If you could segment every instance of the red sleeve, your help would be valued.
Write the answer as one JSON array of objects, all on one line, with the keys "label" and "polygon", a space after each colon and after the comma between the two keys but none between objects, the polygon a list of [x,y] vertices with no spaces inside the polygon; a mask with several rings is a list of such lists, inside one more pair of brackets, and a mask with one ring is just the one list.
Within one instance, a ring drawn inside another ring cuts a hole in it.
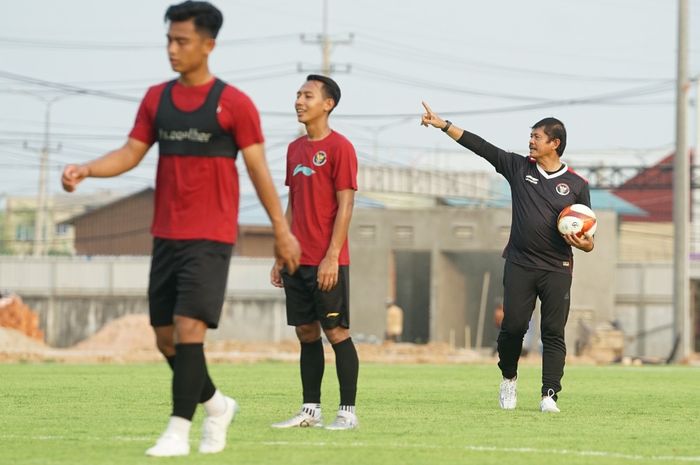
[{"label": "red sleeve", "polygon": [[337,152],[338,156],[333,158],[333,174],[335,191],[338,191],[350,189],[357,190],[357,174],[358,164],[355,150],[352,144],[346,140],[340,146]]},{"label": "red sleeve", "polygon": [[257,109],[252,101],[247,95],[231,86],[228,85],[222,98],[222,105],[227,112],[230,118],[230,125],[228,125],[228,130],[233,136],[238,148],[243,149],[252,145],[257,144],[264,143],[264,137],[262,131],[259,114]]},{"label": "red sleeve", "polygon": [[164,83],[160,85],[149,88],[141,102],[136,116],[134,125],[129,135],[130,138],[133,138],[150,145],[156,142],[155,123],[155,117],[158,105],[164,87]]}]

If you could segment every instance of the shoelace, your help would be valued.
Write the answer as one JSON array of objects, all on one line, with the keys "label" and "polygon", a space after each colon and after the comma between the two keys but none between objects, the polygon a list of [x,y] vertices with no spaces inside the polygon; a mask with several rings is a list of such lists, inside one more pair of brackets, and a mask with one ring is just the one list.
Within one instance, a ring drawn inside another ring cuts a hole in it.
[{"label": "shoelace", "polygon": [[554,390],[550,388],[549,388],[547,392],[547,393],[546,397],[551,399],[556,402],[555,398],[554,400],[554,395],[556,394]]}]

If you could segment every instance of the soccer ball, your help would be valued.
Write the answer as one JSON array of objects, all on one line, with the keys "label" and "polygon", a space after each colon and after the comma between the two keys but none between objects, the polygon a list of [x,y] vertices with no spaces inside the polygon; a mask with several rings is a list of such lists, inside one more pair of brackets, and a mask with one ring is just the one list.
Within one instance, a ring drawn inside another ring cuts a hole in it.
[{"label": "soccer ball", "polygon": [[562,234],[575,234],[579,237],[584,236],[591,237],[595,234],[597,226],[597,222],[595,214],[590,208],[582,204],[574,204],[564,208],[559,215],[557,221],[558,231]]}]

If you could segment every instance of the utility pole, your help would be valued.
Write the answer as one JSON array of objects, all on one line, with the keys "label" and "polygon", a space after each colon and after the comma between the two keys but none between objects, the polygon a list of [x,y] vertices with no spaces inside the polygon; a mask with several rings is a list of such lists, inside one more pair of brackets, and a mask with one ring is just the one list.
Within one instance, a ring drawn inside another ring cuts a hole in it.
[{"label": "utility pole", "polygon": [[678,36],[676,122],[676,146],[674,158],[673,181],[674,261],[673,286],[673,335],[675,347],[675,361],[681,360],[691,353],[690,333],[689,250],[689,212],[690,178],[687,139],[687,111],[689,82],[688,75],[688,17],[689,13],[688,0],[678,0]]},{"label": "utility pole", "polygon": [[298,72],[319,72],[324,75],[329,76],[334,73],[339,72],[349,73],[351,69],[350,64],[345,64],[337,65],[331,62],[331,54],[335,45],[348,45],[352,43],[354,36],[351,32],[346,38],[338,38],[332,39],[328,32],[328,0],[323,0],[323,16],[322,33],[310,38],[303,34],[299,37],[304,44],[321,45],[322,57],[321,68],[307,67],[300,63],[298,65]]},{"label": "utility pole", "polygon": [[[38,150],[40,154],[40,167],[34,230],[34,235],[32,255],[36,257],[45,255],[46,251],[46,243],[48,239],[47,228],[48,179],[49,155],[52,150],[50,144],[50,117],[52,104],[64,96],[57,96],[46,101],[43,143],[42,147]],[[24,148],[29,149],[29,145],[25,141]],[[53,150],[57,151],[60,150],[60,145]]]},{"label": "utility pole", "polygon": [[[691,160],[691,173],[690,177],[691,199],[690,218],[691,228],[690,251],[691,255],[700,253],[700,190],[697,186],[698,173],[700,173],[700,74],[697,74],[693,80],[695,84],[695,99],[693,103],[695,108],[695,120],[696,126],[695,133],[694,154]],[[691,303],[691,318],[693,305]],[[691,338],[691,344],[693,343]]]},{"label": "utility pole", "polygon": [[323,0],[323,14],[322,37],[322,73],[327,76],[329,76],[331,72],[330,53],[331,55],[331,45],[330,40],[328,34],[328,0]]}]

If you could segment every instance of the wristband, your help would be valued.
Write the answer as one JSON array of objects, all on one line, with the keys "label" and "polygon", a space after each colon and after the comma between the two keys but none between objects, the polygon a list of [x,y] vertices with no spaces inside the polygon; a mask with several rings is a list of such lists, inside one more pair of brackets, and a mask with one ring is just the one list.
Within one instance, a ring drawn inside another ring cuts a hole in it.
[{"label": "wristband", "polygon": [[441,129],[442,132],[447,132],[452,125],[452,122],[448,120],[446,120],[446,125],[442,128]]}]

